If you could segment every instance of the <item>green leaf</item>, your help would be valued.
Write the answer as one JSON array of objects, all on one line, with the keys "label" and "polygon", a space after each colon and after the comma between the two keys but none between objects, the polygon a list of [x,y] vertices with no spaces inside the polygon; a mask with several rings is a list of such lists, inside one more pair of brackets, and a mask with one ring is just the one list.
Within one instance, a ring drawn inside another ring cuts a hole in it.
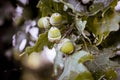
[{"label": "green leaf", "polygon": [[90,39],[86,36],[84,32],[86,25],[87,21],[82,21],[81,18],[78,18],[78,15],[75,20],[75,24],[77,29],[79,30],[77,31],[85,37],[83,38],[85,38],[91,43]]},{"label": "green leaf", "polygon": [[94,16],[89,17],[87,21],[88,21],[87,24],[87,28],[92,32],[95,34],[96,38],[98,38],[96,44],[97,45],[99,45],[102,41],[104,39],[108,36],[111,31],[117,31],[119,29],[120,15],[120,14],[116,12],[112,9],[110,9],[112,8],[108,9],[104,15],[104,17],[102,17],[101,13],[98,14]]},{"label": "green leaf", "polygon": [[37,5],[37,8],[39,8],[42,14],[42,17],[47,16],[53,13],[51,12],[54,12],[54,9],[52,9],[53,5],[53,4],[52,0],[40,0]]},{"label": "green leaf", "polygon": [[93,80],[92,76],[88,69],[80,62],[82,61],[83,62],[87,60],[91,60],[91,59],[89,56],[88,58],[84,56],[88,55],[88,53],[84,51],[79,51],[73,54],[73,55],[68,57],[65,61],[65,65],[64,70],[62,74],[59,78],[58,80]]},{"label": "green leaf", "polygon": [[25,51],[25,53],[30,54],[33,52],[38,52],[42,51],[44,46],[49,46],[47,47],[52,48],[53,47],[53,43],[49,42],[48,37],[48,32],[46,32],[41,34],[40,33],[39,37],[34,46],[31,47],[27,47]]},{"label": "green leaf", "polygon": [[104,10],[104,3],[103,2],[100,2],[92,4],[89,8],[89,10],[87,14],[87,15],[91,16],[96,14],[101,11],[102,11],[103,8]]},{"label": "green leaf", "polygon": [[108,68],[105,73],[105,76],[107,80],[112,80],[117,78],[117,72],[112,68]]},{"label": "green leaf", "polygon": [[93,60],[93,56],[89,53],[85,51],[81,51],[79,52],[79,56],[80,60],[79,58],[79,63],[83,63],[89,60]]},{"label": "green leaf", "polygon": [[[94,2],[92,4],[88,6],[89,5],[85,5],[81,4],[82,3],[78,0],[65,0],[65,2],[67,2],[64,4],[68,4],[72,7],[67,6],[72,9],[74,13],[77,13],[81,15],[91,16],[96,14],[101,11],[103,11],[103,12],[107,10],[109,8],[114,8],[116,6],[117,2],[117,0],[91,0]],[[64,1],[64,0],[61,0],[63,1]]]},{"label": "green leaf", "polygon": [[63,68],[64,64],[63,57],[63,53],[56,49],[56,55],[54,63],[54,74],[58,76],[59,74],[60,76],[59,72],[60,74],[61,68]]},{"label": "green leaf", "polygon": [[76,26],[79,32],[83,33],[83,32],[85,28],[85,24],[86,26],[87,21],[82,21],[80,17],[80,19],[78,18],[76,18],[75,22],[76,20],[75,24],[76,22]]},{"label": "green leaf", "polygon": [[40,15],[41,13],[40,17],[51,16],[53,12],[54,13],[60,13],[61,14],[64,21],[67,22],[67,21],[71,22],[72,20],[71,16],[69,15],[70,11],[65,12],[63,9],[64,8],[64,4],[62,3],[55,2],[52,0],[40,0],[37,5],[37,8],[41,9],[40,10]]},{"label": "green leaf", "polygon": [[114,71],[115,67],[118,67],[120,65],[118,63],[114,62],[109,59],[110,58],[112,54],[112,50],[108,49],[104,49],[103,51],[98,51],[98,53],[94,56],[94,60],[90,61],[88,61],[84,63],[86,67],[90,70],[95,80],[100,80],[104,79],[109,80],[115,80],[117,78],[117,74],[115,70]]},{"label": "green leaf", "polygon": [[61,3],[57,3],[52,0],[40,0],[37,5],[37,8],[39,8],[42,14],[42,18],[44,16],[48,16],[55,12],[57,12],[61,14],[64,14],[62,13],[66,14],[63,10],[63,6],[65,6]]},{"label": "green leaf", "polygon": [[89,16],[94,15],[101,11],[105,13],[105,11],[106,11],[110,8],[115,9],[113,8],[117,5],[117,1],[119,0],[95,0],[91,6],[90,5],[88,15],[91,15]]}]

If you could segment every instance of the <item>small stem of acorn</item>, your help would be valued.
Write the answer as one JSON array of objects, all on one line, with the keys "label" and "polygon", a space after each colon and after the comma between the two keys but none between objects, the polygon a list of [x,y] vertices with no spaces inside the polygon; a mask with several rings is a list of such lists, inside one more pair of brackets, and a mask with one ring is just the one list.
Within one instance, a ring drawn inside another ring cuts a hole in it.
[{"label": "small stem of acorn", "polygon": [[70,34],[73,29],[73,27],[71,27],[75,24],[72,24],[69,28],[67,32],[66,30],[66,32],[62,38],[62,39],[66,37],[66,36]]}]

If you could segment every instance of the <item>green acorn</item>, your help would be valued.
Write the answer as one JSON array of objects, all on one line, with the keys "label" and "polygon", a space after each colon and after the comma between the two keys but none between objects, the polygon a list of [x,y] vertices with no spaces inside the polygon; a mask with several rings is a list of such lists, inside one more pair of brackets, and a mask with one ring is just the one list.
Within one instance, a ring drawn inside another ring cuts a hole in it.
[{"label": "green acorn", "polygon": [[51,27],[49,31],[48,32],[48,40],[51,42],[58,42],[61,38],[61,33],[59,29],[55,27]]},{"label": "green acorn", "polygon": [[49,18],[50,19],[49,17],[43,17],[39,19],[37,24],[39,24],[37,25],[41,28],[49,28],[50,26]]},{"label": "green acorn", "polygon": [[60,44],[58,45],[61,52],[62,52],[66,54],[71,54],[74,50],[74,45],[73,44],[69,39],[65,38],[66,39],[61,40]]},{"label": "green acorn", "polygon": [[59,26],[62,22],[62,15],[58,13],[53,13],[50,18],[50,23],[54,26]]}]

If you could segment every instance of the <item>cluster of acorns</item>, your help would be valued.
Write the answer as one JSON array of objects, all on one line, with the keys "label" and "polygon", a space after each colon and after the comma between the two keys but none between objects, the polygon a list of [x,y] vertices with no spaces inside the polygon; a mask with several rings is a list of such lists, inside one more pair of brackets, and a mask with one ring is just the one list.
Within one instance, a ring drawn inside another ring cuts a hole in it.
[{"label": "cluster of acorns", "polygon": [[58,42],[59,43],[58,46],[60,51],[66,54],[71,54],[74,50],[74,46],[72,42],[71,43],[70,39],[67,38],[61,39],[61,33],[59,29],[58,30],[58,25],[59,27],[62,23],[63,19],[62,20],[62,15],[58,13],[54,13],[50,16],[52,17],[43,17],[38,20],[38,25],[40,28],[44,28],[47,29],[45,28],[49,29],[48,34],[48,40],[51,42]]}]

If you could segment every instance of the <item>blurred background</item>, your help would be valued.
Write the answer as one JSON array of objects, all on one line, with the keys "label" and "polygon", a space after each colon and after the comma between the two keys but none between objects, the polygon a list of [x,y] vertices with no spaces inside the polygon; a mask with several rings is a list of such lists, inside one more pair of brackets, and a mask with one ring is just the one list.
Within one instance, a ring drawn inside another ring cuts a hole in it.
[{"label": "blurred background", "polygon": [[[34,26],[36,25],[34,20],[35,20],[38,15],[38,8],[37,10],[36,6],[39,0],[0,0],[0,80],[36,80],[34,79],[22,79],[21,77],[24,72],[23,67],[23,65],[21,65],[21,61],[18,60],[17,61],[18,57],[15,59],[13,52],[15,52],[13,48],[13,46],[20,46],[21,42],[23,41],[20,41],[24,38],[26,38],[27,32],[26,34],[23,28],[27,26],[29,27]],[[23,42],[24,43],[22,49],[19,50],[19,47],[16,47],[16,51],[18,48],[18,51],[23,51],[24,48],[26,44]],[[21,40],[17,39],[19,38],[22,38]],[[31,75],[32,74],[28,74],[27,76]],[[18,35],[23,35],[20,37]],[[14,39],[13,41],[13,37],[14,35]],[[16,53],[19,54],[19,53],[20,52]],[[17,34],[16,36],[16,32]],[[30,71],[29,69],[28,71]],[[27,71],[26,72],[27,74]]]},{"label": "blurred background", "polygon": [[[43,52],[39,53],[32,53],[32,55],[28,56],[29,55],[25,55],[21,57],[20,56],[23,51],[24,53],[25,48],[28,46],[33,46],[38,38],[39,33],[42,31],[37,27],[36,22],[41,15],[38,8],[36,7],[39,0],[0,0],[0,80],[56,80],[54,76],[54,79],[52,74],[53,70],[53,61],[55,57],[55,53],[56,54],[54,49],[50,50],[46,47],[45,46]],[[51,53],[53,54],[50,54]]]}]

